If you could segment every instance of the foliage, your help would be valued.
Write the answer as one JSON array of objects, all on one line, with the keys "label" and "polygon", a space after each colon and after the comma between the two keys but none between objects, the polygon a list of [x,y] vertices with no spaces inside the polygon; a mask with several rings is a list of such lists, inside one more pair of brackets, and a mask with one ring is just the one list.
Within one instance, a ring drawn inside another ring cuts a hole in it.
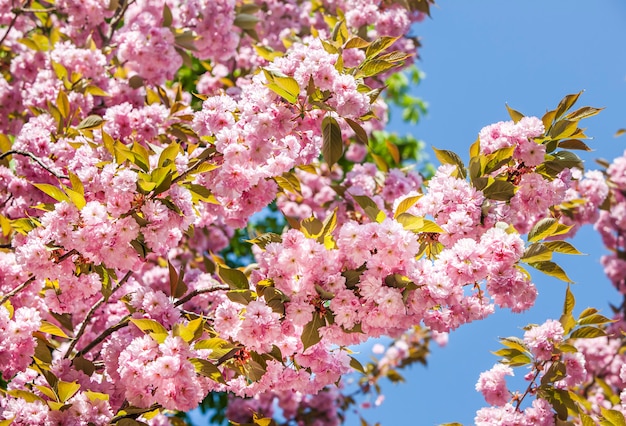
[{"label": "foliage", "polygon": [[[403,109],[403,120],[416,122],[425,112],[425,103],[408,95],[408,82],[420,79],[413,64],[416,42],[408,31],[429,12],[431,0],[366,1],[357,9],[351,1],[196,0],[192,1],[22,1],[0,4],[0,97],[5,112],[0,119],[0,323],[0,424],[185,424],[184,413],[198,407],[212,411],[213,421],[238,425],[339,424],[358,403],[380,396],[379,380],[403,381],[401,369],[427,360],[431,341],[443,343],[449,331],[492,314],[496,306],[520,312],[533,306],[537,293],[528,268],[570,283],[569,276],[553,259],[553,253],[580,254],[566,239],[585,223],[596,223],[613,255],[605,258],[606,269],[618,288],[624,287],[623,206],[626,186],[624,157],[607,164],[606,173],[586,172],[574,150],[589,150],[581,121],[601,111],[593,107],[575,107],[580,94],[569,95],[540,119],[508,108],[512,120],[485,127],[472,147],[468,165],[455,152],[434,148],[440,167],[424,167],[421,141],[386,133],[388,101]],[[624,424],[622,305],[612,320],[591,308],[573,318],[574,298],[568,288],[562,318],[527,328],[524,338],[502,338],[501,364],[480,376],[477,387],[493,407],[478,411],[477,424]],[[380,358],[364,364],[354,358],[350,346],[381,336],[395,337]],[[503,378],[521,365],[533,368],[525,393],[509,393]],[[355,370],[361,374],[353,393],[346,392],[342,379]],[[600,343],[610,348],[602,361],[592,357]]]}]

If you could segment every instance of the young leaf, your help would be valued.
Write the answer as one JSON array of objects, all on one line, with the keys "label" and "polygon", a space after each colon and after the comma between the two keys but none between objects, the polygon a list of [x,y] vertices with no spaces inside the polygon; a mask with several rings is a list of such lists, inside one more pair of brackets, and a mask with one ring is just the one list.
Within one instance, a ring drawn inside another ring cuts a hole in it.
[{"label": "young leaf", "polygon": [[423,195],[419,195],[415,196],[410,196],[404,199],[398,205],[395,212],[394,216],[397,217],[401,214],[404,213],[414,205],[422,196]]},{"label": "young leaf", "polygon": [[43,320],[39,329],[41,332],[60,337],[67,338],[69,337],[64,331],[57,326],[47,321]]},{"label": "young leaf", "polygon": [[556,219],[552,218],[544,218],[536,223],[533,227],[528,234],[528,242],[535,242],[553,235],[553,234],[558,228],[559,223]]},{"label": "young leaf", "polygon": [[319,328],[326,325],[324,317],[323,317],[316,312],[313,312],[313,317],[311,321],[304,326],[301,338],[305,350],[319,342],[321,339],[319,332]]},{"label": "young leaf", "polygon": [[517,111],[509,107],[508,104],[505,104],[505,105],[510,116],[512,120],[516,123],[521,120],[524,116],[524,115]]},{"label": "young leaf", "polygon": [[131,318],[130,321],[132,323],[145,333],[149,333],[166,334],[168,333],[167,329],[157,321],[149,319]]},{"label": "young leaf", "polygon": [[322,122],[322,135],[323,139],[322,154],[329,167],[331,167],[340,159],[343,154],[343,143],[340,126],[334,118],[327,115]]},{"label": "young leaf", "polygon": [[570,336],[572,338],[590,338],[601,337],[606,336],[606,332],[602,329],[596,327],[588,326],[583,326],[573,331]]},{"label": "young leaf", "polygon": [[248,280],[246,276],[242,271],[235,269],[231,269],[223,265],[218,265],[218,274],[224,283],[228,284],[231,289],[248,289],[249,285]]},{"label": "young leaf", "polygon": [[217,367],[209,361],[204,359],[196,358],[190,358],[189,361],[194,365],[196,372],[215,381],[219,383],[225,384],[225,380],[220,371]]},{"label": "young leaf", "polygon": [[570,283],[574,283],[567,275],[563,269],[555,263],[550,261],[543,261],[539,262],[529,263],[529,265],[550,276],[552,276],[561,280]]},{"label": "young leaf", "polygon": [[466,176],[465,167],[461,158],[455,153],[451,151],[447,150],[440,150],[434,147],[432,147],[438,160],[443,164],[449,164],[456,165],[463,179]]}]

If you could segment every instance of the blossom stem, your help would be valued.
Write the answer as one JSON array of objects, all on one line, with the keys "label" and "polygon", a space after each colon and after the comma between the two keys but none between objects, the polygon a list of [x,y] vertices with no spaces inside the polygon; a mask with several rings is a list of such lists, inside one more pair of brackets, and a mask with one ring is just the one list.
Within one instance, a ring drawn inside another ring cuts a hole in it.
[{"label": "blossom stem", "polygon": [[29,279],[5,295],[0,300],[0,305],[2,305],[8,300],[15,295],[25,288],[36,279],[32,275]]},{"label": "blossom stem", "polygon": [[[536,372],[529,384],[523,395],[517,400],[516,409],[517,410],[519,410],[519,408],[523,400],[530,392],[535,381],[538,377],[542,370],[538,368],[537,368]],[[545,367],[545,362],[544,365]]]},{"label": "blossom stem", "polygon": [[75,358],[81,356],[88,352],[99,344],[103,341],[114,332],[121,329],[125,327],[129,324],[130,316],[128,315],[123,318],[116,324],[108,328],[76,354]]},{"label": "blossom stem", "polygon": [[[11,150],[0,154],[0,161],[10,155],[18,155],[25,156],[30,158],[34,161],[40,166],[58,179],[69,179],[69,177],[64,175],[60,175],[56,173],[46,166],[41,160],[31,153],[29,152],[15,150]],[[3,43],[0,41],[0,45]]]},{"label": "blossom stem", "polygon": [[175,302],[173,306],[177,307],[187,302],[193,298],[199,295],[213,292],[218,291],[225,291],[229,290],[229,286],[217,286],[215,287],[207,288],[203,289],[195,290],[191,292],[184,297]]},{"label": "blossom stem", "polygon": [[116,286],[112,288],[111,293],[106,299],[104,296],[95,304],[92,307],[84,319],[78,332],[68,348],[63,358],[68,358],[76,345],[84,333],[86,329],[88,323],[91,318],[99,307],[106,302],[111,295],[116,291],[129,279],[133,272],[129,270],[124,277],[120,280]]}]

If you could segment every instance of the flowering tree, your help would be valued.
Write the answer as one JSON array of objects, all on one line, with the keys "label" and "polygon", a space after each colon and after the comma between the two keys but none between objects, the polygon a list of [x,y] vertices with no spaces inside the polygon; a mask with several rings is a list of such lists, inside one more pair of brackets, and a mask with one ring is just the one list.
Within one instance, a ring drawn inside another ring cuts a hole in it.
[{"label": "flowering tree", "polygon": [[[434,149],[442,167],[421,175],[415,165],[418,142],[384,133],[389,101],[405,107],[405,119],[416,120],[424,105],[406,94],[406,74],[397,74],[413,64],[418,45],[408,31],[430,11],[427,0],[55,0],[0,0],[0,226],[0,424],[183,424],[177,415],[199,406],[221,407],[234,424],[338,424],[356,396],[342,393],[341,377],[355,370],[362,374],[357,394],[377,393],[379,378],[399,378],[398,368],[427,359],[430,340],[444,341],[447,333],[469,322],[486,318],[498,306],[520,312],[532,307],[537,294],[527,267],[569,282],[568,276],[552,259],[552,253],[579,254],[565,239],[584,223],[595,223],[613,254],[603,260],[612,281],[624,291],[626,156],[606,165],[606,172],[585,172],[573,150],[588,149],[579,122],[600,109],[575,106],[579,95],[568,95],[541,119],[508,109],[512,120],[485,127],[471,148],[467,166],[454,152]],[[567,290],[562,317],[528,329],[522,338],[503,338],[502,362],[480,376],[477,386],[490,406],[477,412],[476,424],[624,424],[623,303],[612,320],[589,308],[573,318],[574,296]],[[350,346],[383,335],[396,339],[378,362],[364,365],[351,356]],[[519,366],[530,367],[526,390],[509,392],[504,378]],[[281,407],[280,420],[272,420],[274,407]]]}]

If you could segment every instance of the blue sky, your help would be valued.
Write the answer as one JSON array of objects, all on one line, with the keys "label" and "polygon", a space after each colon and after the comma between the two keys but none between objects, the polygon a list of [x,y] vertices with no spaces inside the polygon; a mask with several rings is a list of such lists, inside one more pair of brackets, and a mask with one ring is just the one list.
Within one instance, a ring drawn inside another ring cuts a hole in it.
[{"label": "blue sky", "polygon": [[[564,1],[440,0],[432,12],[432,17],[416,27],[416,32],[422,39],[419,67],[426,73],[426,79],[413,92],[429,103],[429,114],[416,127],[394,122],[392,128],[403,133],[409,132],[426,142],[433,158],[430,146],[453,150],[467,160],[469,147],[483,126],[509,118],[505,108],[505,103],[525,114],[541,116],[548,109],[553,109],[564,95],[585,90],[578,104],[606,108],[600,115],[586,120],[587,134],[595,139],[587,142],[595,151],[581,154],[587,169],[596,169],[595,158],[611,159],[622,154],[626,148],[626,136],[617,139],[613,136],[619,128],[626,128],[626,58],[623,48],[626,38],[626,2],[614,0],[592,2],[577,0]],[[474,387],[480,372],[490,368],[498,359],[489,352],[499,349],[498,337],[524,334],[521,328],[529,323],[541,323],[548,318],[559,318],[566,286],[563,282],[531,271],[539,292],[537,304],[525,314],[516,315],[500,310],[488,320],[465,326],[451,334],[448,347],[434,350],[427,367],[415,366],[405,375],[408,383],[383,386],[386,398],[382,406],[363,413],[370,424],[379,421],[384,425],[435,425],[447,422],[473,423],[475,411],[486,404]],[[582,229],[573,244],[588,255],[555,258],[576,283],[571,287],[577,301],[576,313],[589,306],[594,306],[609,314],[608,301],[618,301],[617,295],[604,275],[599,260],[604,251],[599,238],[591,229]],[[347,425],[359,426],[358,417],[351,417]]]}]

